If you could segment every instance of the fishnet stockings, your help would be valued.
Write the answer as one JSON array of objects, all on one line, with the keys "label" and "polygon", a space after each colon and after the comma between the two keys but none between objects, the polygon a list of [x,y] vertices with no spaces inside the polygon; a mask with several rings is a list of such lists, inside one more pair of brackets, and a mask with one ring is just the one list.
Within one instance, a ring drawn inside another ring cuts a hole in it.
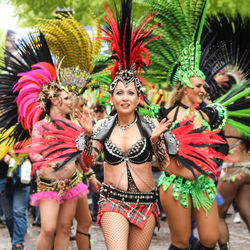
[{"label": "fishnet stockings", "polygon": [[112,212],[107,212],[102,215],[101,221],[101,225],[104,235],[106,246],[108,250],[128,250],[126,249],[132,250],[136,249],[137,250],[144,250],[148,249],[152,238],[153,233],[156,223],[153,214],[149,217],[143,229],[139,229],[139,228],[129,223],[126,218],[122,215],[118,213]]},{"label": "fishnet stockings", "polygon": [[149,248],[153,234],[154,229],[156,224],[156,221],[153,214],[151,214],[146,223],[143,229],[141,229],[133,225],[130,225],[128,248],[130,250],[145,250]]}]

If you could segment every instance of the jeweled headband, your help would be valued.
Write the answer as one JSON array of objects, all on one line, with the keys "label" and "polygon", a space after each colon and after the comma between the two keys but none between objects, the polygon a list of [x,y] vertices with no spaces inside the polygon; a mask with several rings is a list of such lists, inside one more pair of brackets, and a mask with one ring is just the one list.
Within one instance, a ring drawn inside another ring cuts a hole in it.
[{"label": "jeweled headband", "polygon": [[178,79],[182,84],[191,88],[194,88],[190,81],[191,76],[192,77],[199,77],[203,79],[204,80],[206,79],[204,74],[199,68],[199,64],[201,52],[200,45],[198,44],[197,43],[195,48],[191,43],[191,45],[183,50],[180,57],[179,56],[180,65],[176,71],[176,72],[173,78],[174,83]]},{"label": "jeweled headband", "polygon": [[110,91],[112,92],[114,90],[117,85],[120,80],[124,85],[126,88],[130,83],[134,82],[136,90],[137,90],[138,94],[140,94],[142,89],[142,86],[140,80],[135,76],[133,71],[125,69],[126,70],[121,70],[118,75],[116,75],[115,79],[113,81],[110,86]]}]

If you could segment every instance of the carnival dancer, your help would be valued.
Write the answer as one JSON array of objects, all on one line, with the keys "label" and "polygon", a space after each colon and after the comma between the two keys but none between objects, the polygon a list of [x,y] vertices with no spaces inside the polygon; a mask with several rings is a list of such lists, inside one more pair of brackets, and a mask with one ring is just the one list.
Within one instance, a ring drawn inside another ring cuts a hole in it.
[{"label": "carnival dancer", "polygon": [[[14,56],[10,55],[8,67],[6,69],[9,74],[3,74],[2,79],[6,80],[7,78],[16,80],[16,84],[12,86],[17,96],[15,101],[18,108],[15,112],[19,115],[16,121],[21,121],[23,128],[30,132],[32,129],[32,147],[35,147],[36,140],[40,141],[41,136],[45,139],[45,145],[49,145],[54,138],[44,136],[43,132],[44,130],[43,125],[50,122],[49,116],[38,122],[37,121],[46,115],[57,115],[62,116],[71,112],[71,96],[63,89],[58,80],[55,66],[52,63],[52,59],[46,42],[41,32],[38,36],[31,36],[28,41],[22,40],[20,48],[20,53],[26,61],[23,63]],[[77,171],[75,162],[71,162],[61,171],[54,173],[53,165],[43,164],[44,159],[42,154],[31,154],[30,157],[33,162],[33,172],[37,169],[41,169],[37,179],[38,192],[31,197],[31,205],[39,205],[41,216],[41,231],[37,243],[37,249],[50,249],[54,246],[55,249],[67,249],[69,238],[69,229],[74,215],[78,197],[88,194],[87,186],[80,182],[80,179]],[[6,113],[14,111],[6,109]],[[8,87],[14,82],[10,81]],[[33,60],[37,63],[30,64]],[[13,93],[9,97],[16,96]],[[56,232],[57,223],[59,225]],[[23,68],[24,72],[20,72]]]},{"label": "carnival dancer", "polygon": [[[132,4],[131,0],[121,0],[121,13],[116,13],[116,18],[110,7],[106,5],[106,10],[108,15],[105,19],[108,26],[104,31],[105,35],[102,39],[110,43],[110,47],[114,64],[112,68],[112,75],[113,81],[110,87],[112,102],[116,110],[116,114],[110,118],[99,121],[96,125],[92,134],[92,124],[88,123],[90,117],[84,117],[78,112],[78,120],[88,136],[92,135],[93,143],[93,151],[97,157],[102,147],[104,154],[104,182],[101,190],[97,223],[101,225],[104,235],[107,249],[148,249],[153,233],[155,226],[159,223],[157,202],[158,196],[152,173],[152,167],[151,162],[154,144],[158,137],[170,126],[170,121],[161,123],[159,126],[156,120],[152,120],[138,114],[136,110],[140,100],[141,90],[141,84],[135,71],[140,71],[141,67],[148,66],[148,58],[144,59],[142,53],[148,54],[144,47],[146,42],[156,38],[149,36],[153,28],[146,31],[145,26],[152,19],[153,15],[149,15],[139,24],[138,28],[133,28],[131,14]],[[164,169],[167,163],[167,158],[162,148],[155,148],[155,152]]]},{"label": "carnival dancer", "polygon": [[[61,64],[59,72],[62,85],[73,94],[73,106],[71,119],[76,123],[77,123],[74,116],[74,107],[78,107],[81,112],[84,112],[82,107],[83,103],[82,95],[87,85],[93,84],[89,78],[95,69],[95,65],[93,63],[93,56],[100,54],[101,46],[101,40],[96,40],[97,37],[101,35],[100,24],[93,12],[92,14],[94,25],[92,31],[92,40],[86,30],[68,11],[66,14],[56,14],[56,18],[54,19],[45,20],[36,27],[43,32],[49,47],[52,53]],[[77,200],[77,205],[75,217],[77,221],[76,239],[77,245],[79,250],[90,249],[90,237],[89,230],[92,221],[89,209],[87,196],[84,196]],[[77,161],[81,171],[88,180],[93,190],[99,192],[101,184],[96,178],[95,174],[92,169],[88,168],[84,163],[80,157]]]},{"label": "carnival dancer", "polygon": [[[249,88],[250,48],[248,41],[249,40],[250,20],[248,17],[243,18],[238,14],[233,17],[232,16],[219,13],[215,16],[209,17],[206,22],[207,29],[204,33],[205,41],[211,41],[209,45],[210,49],[208,53],[210,60],[209,67],[207,67],[209,73],[207,78],[208,86],[207,90],[211,99],[213,100],[228,92],[232,93],[237,92],[241,89]],[[250,161],[249,149],[250,123],[249,115],[247,115],[247,107],[249,107],[249,97],[244,97],[235,103],[234,107],[230,109],[231,113],[235,112],[237,119],[224,127],[225,136],[230,148],[228,156],[229,161],[225,161],[222,166],[222,170],[217,189],[224,199],[224,203],[218,207],[220,220],[220,230],[219,245],[222,250],[230,249],[229,238],[229,230],[225,220],[227,212],[234,199],[235,200],[241,216],[250,231],[249,195],[250,181],[249,171]],[[204,44],[205,49],[208,44]],[[208,66],[208,63],[203,64]]]},{"label": "carnival dancer", "polygon": [[[142,56],[144,52],[147,56],[147,51],[144,45],[151,40],[157,38],[151,36],[152,27],[145,31],[145,27],[154,15],[147,16],[139,25],[137,29],[133,29],[131,16],[132,0],[121,1],[121,14],[117,13],[117,18],[110,7],[106,6],[108,27],[103,38],[110,43],[114,61],[114,66],[112,70],[113,81],[110,86],[111,98],[117,113],[110,118],[98,121],[93,132],[92,122],[89,116],[76,111],[78,122],[86,132],[77,135],[64,119],[55,119],[54,122],[57,126],[46,125],[46,135],[56,135],[57,139],[54,143],[55,149],[50,148],[44,149],[47,161],[53,160],[50,155],[56,154],[60,140],[65,141],[59,147],[71,148],[71,157],[78,155],[82,150],[85,163],[91,165],[103,147],[104,154],[104,181],[100,196],[99,208],[97,221],[102,227],[106,243],[108,249],[148,249],[156,224],[159,224],[157,201],[158,195],[153,176],[151,163],[153,148],[163,168],[166,166],[168,160],[164,144],[154,143],[162,133],[166,131],[171,122],[163,122],[157,125],[157,121],[137,114],[136,108],[140,101],[141,85],[135,72],[139,72],[141,68],[148,65],[148,55],[145,60]],[[66,131],[63,136],[55,130],[61,126]],[[65,138],[69,130],[73,132],[71,138]],[[56,166],[57,171],[64,168],[64,164]],[[68,161],[69,153],[63,156]],[[80,128],[80,133],[84,130]]]},{"label": "carnival dancer", "polygon": [[[151,70],[159,73],[160,78],[165,77],[165,82],[175,85],[168,100],[168,108],[160,110],[159,117],[174,120],[170,130],[173,134],[175,129],[181,130],[183,134],[178,136],[180,138],[189,134],[184,144],[176,138],[172,138],[172,143],[174,150],[170,153],[171,143],[169,143],[168,152],[170,156],[170,163],[167,169],[162,175],[159,180],[160,194],[160,199],[167,218],[170,229],[171,237],[171,244],[169,249],[188,249],[189,240],[191,228],[191,215],[194,216],[199,234],[200,242],[197,249],[214,249],[219,236],[219,223],[216,200],[215,202],[216,188],[213,179],[216,179],[216,174],[217,162],[212,158],[225,158],[217,151],[216,147],[223,147],[219,139],[214,145],[205,142],[202,146],[199,141],[211,136],[213,132],[224,125],[226,116],[226,110],[218,104],[204,110],[198,107],[203,103],[205,95],[205,76],[199,68],[200,58],[201,53],[200,46],[200,39],[204,21],[208,1],[185,1],[184,5],[181,1],[162,1],[160,2],[152,0],[144,4],[158,13],[156,20],[162,22],[162,27],[157,30],[157,34],[161,35],[162,39],[152,42],[149,46],[149,50],[152,55],[152,61]],[[197,137],[185,130],[183,126],[188,116],[191,123],[197,133]],[[201,145],[200,152],[196,151],[198,148],[193,147],[196,143]]]}]

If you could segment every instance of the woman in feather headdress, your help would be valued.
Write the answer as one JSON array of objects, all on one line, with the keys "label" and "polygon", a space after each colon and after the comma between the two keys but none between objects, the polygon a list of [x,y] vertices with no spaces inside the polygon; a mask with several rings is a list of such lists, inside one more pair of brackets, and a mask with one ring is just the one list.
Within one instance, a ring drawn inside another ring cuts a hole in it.
[{"label": "woman in feather headdress", "polygon": [[159,76],[170,85],[175,85],[168,100],[168,108],[161,109],[158,115],[161,119],[165,118],[173,120],[169,136],[164,135],[168,153],[170,157],[170,164],[159,180],[161,203],[166,214],[171,234],[171,244],[169,249],[188,249],[191,226],[191,214],[195,219],[200,239],[198,249],[214,249],[219,236],[219,223],[216,200],[216,188],[214,182],[218,165],[218,159],[226,158],[218,149],[222,152],[227,149],[226,143],[217,133],[225,125],[226,115],[226,109],[221,105],[212,105],[203,110],[205,94],[205,75],[200,69],[200,61],[201,55],[200,40],[208,1],[204,0],[194,1],[165,0],[161,1],[152,0],[145,3],[147,7],[157,12],[156,21],[162,22],[162,26],[155,32],[163,38],[149,43],[149,50],[152,56],[151,72],[157,77],[157,72],[161,71]]},{"label": "woman in feather headdress", "polygon": [[171,121],[159,123],[155,120],[139,115],[136,109],[142,95],[141,84],[138,78],[141,68],[147,67],[149,62],[148,53],[145,45],[152,40],[158,38],[151,35],[154,26],[148,29],[145,28],[154,15],[150,14],[136,28],[132,27],[132,19],[131,12],[132,0],[121,0],[121,13],[116,10],[116,15],[109,6],[105,6],[108,17],[104,17],[107,23],[102,39],[110,43],[110,48],[114,65],[112,69],[112,82],[110,86],[111,99],[116,111],[114,116],[97,122],[93,130],[89,115],[84,115],[76,111],[79,122],[85,131],[85,142],[91,141],[93,145],[89,148],[93,163],[100,151],[104,151],[104,182],[101,190],[97,223],[101,225],[104,235],[107,249],[148,249],[150,244],[155,226],[159,223],[159,213],[157,203],[158,195],[153,176],[151,160],[153,151],[164,169],[168,160],[163,144],[154,143],[163,132],[167,129]]},{"label": "woman in feather headdress", "polygon": [[[23,60],[11,54],[7,53],[8,57],[8,64],[4,68],[5,72],[0,77],[0,81],[2,84],[0,90],[1,97],[12,103],[8,107],[6,103],[1,103],[1,109],[5,110],[4,115],[1,119],[2,123],[4,118],[9,119],[8,122],[2,125],[5,130],[10,126],[14,126],[9,135],[10,142],[29,138],[32,130],[32,144],[27,151],[30,153],[30,157],[33,162],[33,174],[39,168],[40,172],[37,179],[38,193],[31,195],[31,205],[39,205],[41,214],[41,232],[37,242],[37,249],[49,249],[53,247],[61,249],[67,249],[69,238],[69,230],[75,211],[78,198],[87,194],[88,190],[87,186],[81,182],[77,171],[75,161],[69,162],[62,171],[55,172],[53,168],[62,158],[50,164],[47,164],[45,155],[40,151],[40,142],[47,148],[53,141],[53,137],[46,136],[46,125],[51,123],[48,115],[61,117],[72,112],[71,94],[63,88],[58,78],[56,68],[53,64],[52,57],[47,45],[46,41],[42,33],[38,33],[34,35],[30,35],[28,41],[24,39],[16,45],[19,55]],[[59,149],[56,156],[63,154]],[[57,222],[59,222],[60,226],[56,231]],[[9,96],[5,94],[9,90]]]}]

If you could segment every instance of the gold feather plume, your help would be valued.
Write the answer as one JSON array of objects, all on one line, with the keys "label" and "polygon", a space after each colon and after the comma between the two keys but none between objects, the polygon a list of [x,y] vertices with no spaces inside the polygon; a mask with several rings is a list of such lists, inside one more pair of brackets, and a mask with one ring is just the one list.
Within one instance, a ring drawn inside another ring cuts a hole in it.
[{"label": "gold feather plume", "polygon": [[92,32],[92,40],[85,29],[69,12],[67,16],[60,14],[55,14],[56,19],[41,19],[45,22],[36,26],[39,30],[45,34],[45,38],[52,53],[61,64],[60,68],[67,68],[76,67],[88,73],[92,72],[94,67],[93,63],[93,55],[100,55],[101,45],[101,40],[96,40],[97,37],[101,36],[100,22],[92,11],[90,11],[93,17],[93,21]]}]

